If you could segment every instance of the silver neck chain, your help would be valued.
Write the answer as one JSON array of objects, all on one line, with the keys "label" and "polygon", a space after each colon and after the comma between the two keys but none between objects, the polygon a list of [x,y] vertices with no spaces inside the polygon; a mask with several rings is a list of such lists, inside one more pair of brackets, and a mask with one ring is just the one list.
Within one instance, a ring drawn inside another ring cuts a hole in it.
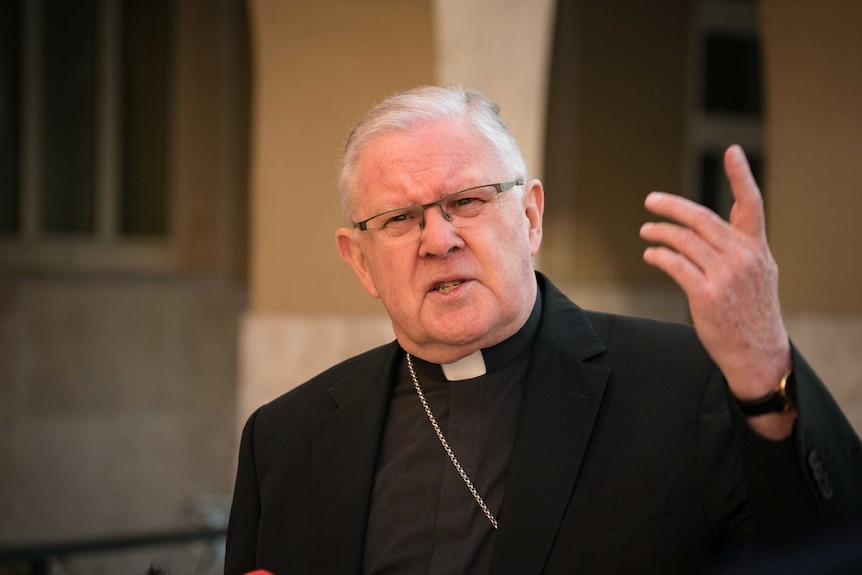
[{"label": "silver neck chain", "polygon": [[419,399],[432,426],[442,446],[462,479],[470,492],[494,528],[498,529],[498,524],[496,519],[479,494],[468,476],[454,454],[440,428],[427,402],[421,387],[413,365],[412,359],[410,354],[406,353],[407,366]]}]

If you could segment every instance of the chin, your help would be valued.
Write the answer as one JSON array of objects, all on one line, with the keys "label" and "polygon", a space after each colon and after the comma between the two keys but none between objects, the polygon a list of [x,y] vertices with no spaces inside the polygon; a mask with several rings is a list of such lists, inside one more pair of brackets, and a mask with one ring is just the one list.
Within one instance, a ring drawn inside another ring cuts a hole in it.
[{"label": "chin", "polygon": [[489,335],[493,330],[493,326],[476,321],[467,321],[469,322],[459,323],[457,327],[447,326],[447,329],[439,331],[436,338],[438,341],[455,346],[468,346],[475,345],[477,349],[488,346],[484,342],[489,339]]}]

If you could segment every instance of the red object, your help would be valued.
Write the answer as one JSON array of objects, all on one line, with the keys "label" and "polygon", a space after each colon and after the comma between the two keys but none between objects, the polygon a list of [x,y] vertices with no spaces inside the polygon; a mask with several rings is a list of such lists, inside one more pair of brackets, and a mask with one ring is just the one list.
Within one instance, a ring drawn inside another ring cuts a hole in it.
[{"label": "red object", "polygon": [[254,570],[256,571],[249,572],[244,575],[275,575],[270,572],[266,570]]}]

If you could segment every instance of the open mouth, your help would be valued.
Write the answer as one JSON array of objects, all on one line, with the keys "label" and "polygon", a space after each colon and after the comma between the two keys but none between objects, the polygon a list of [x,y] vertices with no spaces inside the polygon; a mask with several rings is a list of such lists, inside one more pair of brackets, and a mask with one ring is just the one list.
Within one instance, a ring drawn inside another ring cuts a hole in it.
[{"label": "open mouth", "polygon": [[455,281],[441,282],[434,287],[434,290],[439,293],[445,294],[450,292],[460,285],[463,282],[455,280]]}]

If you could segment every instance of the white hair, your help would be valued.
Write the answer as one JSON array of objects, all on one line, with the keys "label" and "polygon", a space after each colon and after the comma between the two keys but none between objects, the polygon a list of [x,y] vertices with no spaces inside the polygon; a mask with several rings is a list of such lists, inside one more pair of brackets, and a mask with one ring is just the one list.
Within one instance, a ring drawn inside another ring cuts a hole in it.
[{"label": "white hair", "polygon": [[514,177],[527,178],[526,165],[517,142],[499,116],[500,107],[479,91],[455,86],[451,87],[422,86],[394,94],[375,106],[357,122],[347,139],[341,159],[338,178],[338,183],[342,212],[346,220],[350,221],[359,184],[356,172],[360,157],[367,147],[379,137],[398,131],[409,131],[422,123],[441,119],[466,118],[488,142],[501,164],[510,167]]}]

